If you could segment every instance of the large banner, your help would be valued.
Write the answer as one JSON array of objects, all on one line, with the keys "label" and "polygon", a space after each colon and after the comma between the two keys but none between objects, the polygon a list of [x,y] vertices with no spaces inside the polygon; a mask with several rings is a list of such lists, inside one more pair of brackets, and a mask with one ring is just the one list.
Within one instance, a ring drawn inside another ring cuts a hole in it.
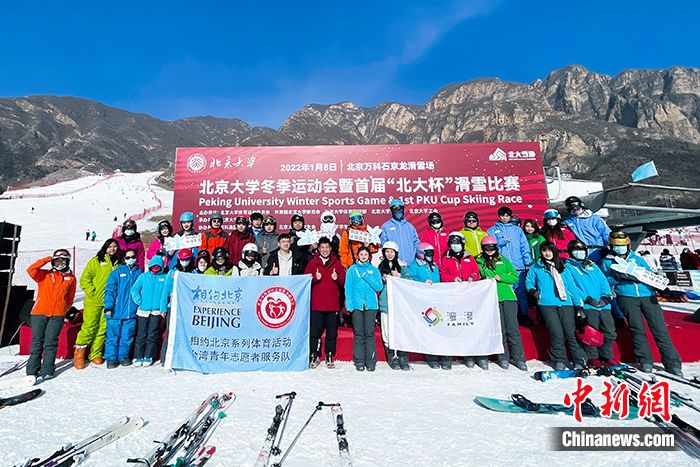
[{"label": "large banner", "polygon": [[308,369],[310,297],[311,279],[309,275],[278,277],[232,277],[175,273],[175,283],[169,322],[167,355],[164,365],[169,368],[190,370],[206,373],[218,373],[240,371],[302,371]]},{"label": "large banner", "polygon": [[453,356],[477,356],[503,353],[502,341],[496,282],[492,280],[485,280],[474,282],[457,282],[428,284],[389,276],[387,283],[389,347],[398,350],[427,354]]},{"label": "large banner", "polygon": [[235,215],[256,212],[274,215],[278,220],[278,230],[288,230],[291,216],[299,212],[311,228],[319,228],[320,213],[328,209],[336,214],[338,228],[344,228],[348,222],[347,213],[353,209],[363,210],[367,225],[380,225],[390,218],[388,208],[391,199],[401,198],[406,206],[406,217],[419,231],[427,227],[427,214],[439,209],[448,229],[460,229],[465,212],[472,210],[480,215],[482,226],[489,227],[497,221],[496,210],[503,205],[509,206],[522,218],[539,218],[547,207],[546,188],[539,146],[536,142],[511,143],[386,145],[382,146],[329,146],[178,148],[175,172],[174,218],[178,219],[183,211],[191,211],[196,215],[196,229],[208,229],[208,215],[215,210],[222,213],[226,228],[232,228]]}]

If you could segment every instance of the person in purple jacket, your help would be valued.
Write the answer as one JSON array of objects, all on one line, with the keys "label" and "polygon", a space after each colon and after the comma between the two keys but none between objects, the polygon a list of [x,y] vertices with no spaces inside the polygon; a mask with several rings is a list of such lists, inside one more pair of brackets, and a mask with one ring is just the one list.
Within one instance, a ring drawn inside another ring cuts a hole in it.
[{"label": "person in purple jacket", "polygon": [[125,251],[128,249],[133,249],[137,254],[137,263],[140,269],[144,271],[145,255],[145,250],[139,234],[137,231],[137,223],[131,219],[127,219],[122,226],[122,234],[113,238],[119,243],[119,251]]}]

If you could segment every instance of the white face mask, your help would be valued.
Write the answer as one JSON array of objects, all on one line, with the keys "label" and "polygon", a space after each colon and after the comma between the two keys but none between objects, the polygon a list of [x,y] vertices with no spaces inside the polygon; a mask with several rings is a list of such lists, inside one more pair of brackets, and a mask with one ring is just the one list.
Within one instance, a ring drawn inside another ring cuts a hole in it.
[{"label": "white face mask", "polygon": [[191,260],[183,260],[179,263],[184,267],[188,267],[191,262]]},{"label": "white face mask", "polygon": [[125,264],[128,266],[133,266],[136,262],[136,258],[128,258],[126,259],[125,260]]},{"label": "white face mask", "polygon": [[623,255],[627,253],[628,247],[625,245],[615,245],[614,247],[613,245],[613,250],[616,254],[621,255]]},{"label": "white face mask", "polygon": [[573,252],[572,250],[572,255],[575,259],[580,260],[582,260],[586,258],[586,251],[582,250],[574,250]]},{"label": "white face mask", "polygon": [[449,246],[453,252],[458,253],[462,251],[463,249],[462,245],[460,244],[453,244]]},{"label": "white face mask", "polygon": [[549,226],[556,226],[558,224],[558,220],[556,219],[549,219],[546,221]]},{"label": "white face mask", "polygon": [[135,232],[135,230],[131,229],[127,229],[123,231],[126,236],[132,236]]}]

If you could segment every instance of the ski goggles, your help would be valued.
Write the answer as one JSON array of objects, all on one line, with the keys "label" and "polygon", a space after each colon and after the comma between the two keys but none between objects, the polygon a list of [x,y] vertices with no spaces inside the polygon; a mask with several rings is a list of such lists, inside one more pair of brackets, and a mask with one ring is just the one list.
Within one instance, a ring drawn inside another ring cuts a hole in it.
[{"label": "ski goggles", "polygon": [[323,217],[322,220],[323,223],[333,223],[335,219],[334,218],[334,217],[329,215]]},{"label": "ski goggles", "polygon": [[276,225],[276,221],[274,217],[267,217],[263,219],[263,225]]},{"label": "ski goggles", "polygon": [[248,225],[248,219],[245,217],[239,216],[235,218],[235,223],[237,224],[241,224]]},{"label": "ski goggles", "polygon": [[576,201],[574,202],[573,202],[569,205],[568,210],[571,211],[578,209],[583,209],[583,204],[580,202]]},{"label": "ski goggles", "polygon": [[495,251],[497,248],[497,246],[495,245],[483,245],[482,248],[483,251]]},{"label": "ski goggles", "polygon": [[353,223],[360,223],[360,225],[363,221],[363,216],[358,215],[350,217],[350,222]]}]

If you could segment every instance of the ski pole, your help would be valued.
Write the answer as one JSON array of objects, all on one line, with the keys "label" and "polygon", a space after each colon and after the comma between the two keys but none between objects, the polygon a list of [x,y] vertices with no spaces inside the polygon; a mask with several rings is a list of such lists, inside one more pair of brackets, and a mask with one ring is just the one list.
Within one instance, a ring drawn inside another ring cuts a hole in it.
[{"label": "ski pole", "polygon": [[281,467],[294,446],[298,440],[305,429],[309,424],[317,412],[321,411],[324,406],[328,406],[328,404],[324,404],[323,402],[319,402],[310,416],[302,427],[297,434],[283,456],[278,463],[274,463],[274,467]]},{"label": "ski pole", "polygon": [[280,431],[279,432],[279,438],[275,441],[273,438],[273,444],[270,451],[271,455],[275,456],[279,455],[281,451],[279,447],[281,444],[282,438],[285,430],[292,404],[297,394],[296,392],[292,391],[292,392],[275,396],[277,399],[285,397],[288,399],[287,403],[285,407],[282,415],[283,419],[283,423]]}]

